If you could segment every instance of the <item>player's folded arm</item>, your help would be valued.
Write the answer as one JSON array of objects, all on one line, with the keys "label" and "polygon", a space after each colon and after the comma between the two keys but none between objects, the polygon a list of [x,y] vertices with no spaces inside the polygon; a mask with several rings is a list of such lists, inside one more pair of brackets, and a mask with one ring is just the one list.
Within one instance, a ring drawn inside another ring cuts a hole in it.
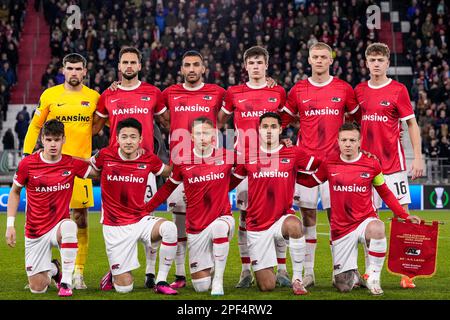
[{"label": "player's folded arm", "polygon": [[297,183],[298,183],[305,187],[311,188],[319,185],[323,183],[324,181],[319,180],[316,175],[315,173],[308,173],[301,171],[300,170],[297,174]]},{"label": "player's folded arm", "polygon": [[171,194],[178,186],[181,182],[174,180],[170,177],[169,178],[166,182],[156,193],[147,204],[145,208],[147,212],[152,212],[168,198]]},{"label": "player's folded arm", "polygon": [[386,184],[383,176],[380,172],[373,180],[373,185],[377,191],[380,196],[386,204],[393,212],[397,216],[403,219],[408,219],[409,215],[390,190]]}]

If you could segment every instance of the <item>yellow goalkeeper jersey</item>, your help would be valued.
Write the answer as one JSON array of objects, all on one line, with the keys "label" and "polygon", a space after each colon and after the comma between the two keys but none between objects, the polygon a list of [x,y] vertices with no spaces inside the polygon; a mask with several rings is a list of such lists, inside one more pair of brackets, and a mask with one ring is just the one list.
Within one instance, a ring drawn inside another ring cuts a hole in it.
[{"label": "yellow goalkeeper jersey", "polygon": [[45,122],[52,119],[57,119],[64,123],[65,129],[66,141],[63,146],[62,153],[82,158],[90,158],[92,149],[92,131],[93,117],[99,97],[99,93],[83,85],[82,90],[77,92],[65,90],[64,83],[47,89],[42,93],[39,103],[29,127],[27,133],[24,143],[24,153],[32,153],[36,144],[41,129]]}]

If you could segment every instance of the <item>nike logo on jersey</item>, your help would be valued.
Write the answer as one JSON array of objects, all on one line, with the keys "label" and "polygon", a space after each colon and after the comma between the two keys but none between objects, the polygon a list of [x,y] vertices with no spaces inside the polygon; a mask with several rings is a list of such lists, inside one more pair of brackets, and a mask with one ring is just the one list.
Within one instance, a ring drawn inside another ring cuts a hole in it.
[{"label": "nike logo on jersey", "polygon": [[194,168],[195,168],[195,166],[191,166],[193,167],[186,168],[186,171],[188,171]]},{"label": "nike logo on jersey", "polygon": [[33,176],[34,179],[37,179],[43,175],[38,175],[40,176]]},{"label": "nike logo on jersey", "polygon": [[406,196],[403,196],[396,199],[399,201],[401,200]]},{"label": "nike logo on jersey", "polygon": [[255,161],[250,161],[249,164],[253,164],[257,163],[257,160],[253,160]]},{"label": "nike logo on jersey", "polygon": [[302,100],[302,103],[305,103],[311,100],[312,99],[305,99],[307,100]]},{"label": "nike logo on jersey", "polygon": [[116,166],[116,164],[112,163],[108,163],[107,166],[109,167]]},{"label": "nike logo on jersey", "polygon": [[117,99],[111,99],[111,103],[113,103],[121,99],[119,98]]},{"label": "nike logo on jersey", "polygon": [[238,102],[241,103],[247,100],[248,99],[241,99],[243,100],[239,99]]},{"label": "nike logo on jersey", "polygon": [[83,200],[82,205],[84,205],[88,204],[88,201],[84,201]]},{"label": "nike logo on jersey", "polygon": [[336,176],[340,174],[341,173],[331,173],[331,176]]},{"label": "nike logo on jersey", "polygon": [[180,98],[182,98],[182,96],[178,96],[173,98],[175,100],[176,100]]},{"label": "nike logo on jersey", "polygon": [[64,105],[67,103],[58,103],[57,106],[59,107]]}]

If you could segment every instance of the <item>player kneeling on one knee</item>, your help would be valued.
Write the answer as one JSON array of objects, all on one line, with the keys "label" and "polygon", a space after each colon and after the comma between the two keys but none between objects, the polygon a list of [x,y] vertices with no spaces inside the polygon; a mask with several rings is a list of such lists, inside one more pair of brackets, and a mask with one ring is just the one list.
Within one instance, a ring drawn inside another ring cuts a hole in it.
[{"label": "player kneeling on one knee", "polygon": [[305,255],[305,238],[302,231],[301,221],[293,214],[292,205],[296,175],[298,171],[307,171],[316,170],[322,161],[305,153],[303,149],[295,146],[289,148],[280,144],[281,126],[282,122],[279,114],[268,112],[260,116],[258,152],[249,153],[249,161],[243,164],[236,165],[230,185],[230,190],[241,181],[248,177],[248,204],[246,216],[247,241],[251,262],[259,288],[263,291],[269,291],[274,289],[276,285],[276,277],[274,273],[274,268],[278,263],[277,259],[276,246],[287,239],[293,267],[292,288],[294,294],[299,295],[308,294],[302,282],[302,272]]},{"label": "player kneeling on one knee", "polygon": [[[174,163],[174,168],[170,177],[147,204],[146,210],[152,212],[176,190],[178,185],[183,184],[188,205],[186,209],[186,231],[189,253],[189,262],[193,286],[197,292],[205,292],[211,288],[211,295],[223,295],[223,276],[229,249],[229,241],[232,237],[235,223],[231,211],[228,195],[231,171],[235,162],[226,160],[235,158],[232,151],[221,148],[215,148],[215,141],[216,133],[213,121],[206,117],[200,117],[192,121],[191,136],[194,146],[192,152],[186,152],[185,158],[179,163]],[[214,276],[211,281],[212,268],[214,268]],[[204,179],[205,175],[213,178]]]},{"label": "player kneeling on one knee", "polygon": [[110,271],[103,278],[101,284],[102,290],[110,290],[114,279],[114,286],[118,292],[128,292],[132,290],[133,279],[130,271],[139,268],[137,242],[143,242],[146,247],[156,248],[160,240],[160,268],[154,290],[159,293],[168,294],[177,294],[166,282],[167,274],[175,257],[177,240],[177,229],[174,223],[148,214],[145,201],[148,182],[155,175],[168,176],[172,168],[167,166],[153,153],[139,153],[139,146],[142,141],[142,124],[134,118],[128,118],[120,121],[117,125],[116,131],[119,148],[112,146],[102,149],[89,160],[93,170],[90,176],[94,178],[100,177],[102,188],[102,215],[103,233],[110,267]]},{"label": "player kneeling on one knee", "polygon": [[[114,230],[109,228],[104,228],[104,232],[106,245],[111,268],[111,273],[104,277],[109,277],[115,290],[120,293],[127,293],[133,291],[133,284],[134,280],[131,271],[139,267],[139,263],[137,257],[137,242],[142,241],[146,245],[156,249],[160,242],[159,257],[159,268],[156,280],[155,290],[157,293],[170,294],[176,294],[176,291],[170,288],[166,282],[168,273],[170,269],[176,253],[176,248],[177,228],[173,222],[158,217],[146,216],[141,221],[128,228],[120,228],[122,235],[125,229],[129,231],[127,238],[121,239],[114,244],[111,240],[114,238]],[[129,243],[124,248],[123,243]]]},{"label": "player kneeling on one knee", "polygon": [[[78,246],[77,233],[77,226],[70,218],[69,205],[75,177],[86,178],[91,170],[87,162],[75,159],[62,153],[62,148],[65,141],[64,124],[53,118],[45,123],[42,130],[41,139],[43,146],[43,151],[37,152],[24,158],[19,164],[8,199],[6,240],[9,246],[14,247],[16,243],[16,235],[14,222],[20,200],[21,189],[25,187],[27,191],[27,215],[25,227],[25,260],[30,289],[34,293],[44,293],[53,278],[59,289],[58,295],[64,297],[72,295],[72,274],[74,269]],[[52,247],[59,247],[62,261],[62,275],[59,260],[51,260],[52,254]]]}]

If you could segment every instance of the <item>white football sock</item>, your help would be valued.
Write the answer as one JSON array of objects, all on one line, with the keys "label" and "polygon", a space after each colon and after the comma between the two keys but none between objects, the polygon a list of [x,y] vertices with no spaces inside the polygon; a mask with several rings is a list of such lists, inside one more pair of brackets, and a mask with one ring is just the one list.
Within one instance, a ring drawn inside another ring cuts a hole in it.
[{"label": "white football sock", "polygon": [[302,282],[302,275],[303,265],[305,258],[305,251],[306,247],[305,240],[304,236],[296,239],[292,238],[289,238],[289,250],[291,258],[293,272],[292,276],[292,280],[298,279]]},{"label": "white football sock", "polygon": [[370,263],[368,271],[369,276],[378,279],[380,278],[381,271],[383,267],[384,262],[387,249],[387,244],[386,237],[382,239],[370,239],[368,254]]},{"label": "white football sock", "polygon": [[66,220],[60,224],[61,241],[60,250],[62,270],[62,275],[61,282],[69,285],[70,287],[72,284],[72,275],[75,268],[75,261],[77,254],[78,249],[77,230],[77,226],[75,222],[70,220]]},{"label": "white football sock", "polygon": [[185,266],[185,262],[187,242],[187,238],[185,228],[185,223],[186,217],[185,213],[173,213],[173,221],[176,225],[178,234],[177,235],[177,247],[175,259],[175,275],[182,276],[186,276]]},{"label": "white football sock", "polygon": [[247,241],[247,234],[246,225],[245,218],[244,220],[242,213],[240,216],[239,223],[238,240],[238,244],[241,260],[242,268],[242,272],[246,271],[250,271],[250,258]]},{"label": "white football sock", "polygon": [[221,220],[216,220],[212,223],[213,245],[214,267],[215,270],[214,275],[214,280],[218,281],[223,281],[223,276],[229,251],[229,241],[228,237],[229,227],[225,221]]},{"label": "white football sock", "polygon": [[316,226],[312,226],[308,227],[305,226],[304,229],[306,245],[305,261],[304,264],[305,274],[311,274],[313,273],[315,258],[315,253],[317,245],[317,237]]},{"label": "white football sock", "polygon": [[160,225],[159,232],[162,238],[160,247],[159,252],[159,268],[158,273],[156,279],[156,284],[161,281],[167,281],[167,276],[169,271],[171,267],[176,254],[177,248],[177,230],[176,226],[173,222],[169,221],[165,221]]}]

